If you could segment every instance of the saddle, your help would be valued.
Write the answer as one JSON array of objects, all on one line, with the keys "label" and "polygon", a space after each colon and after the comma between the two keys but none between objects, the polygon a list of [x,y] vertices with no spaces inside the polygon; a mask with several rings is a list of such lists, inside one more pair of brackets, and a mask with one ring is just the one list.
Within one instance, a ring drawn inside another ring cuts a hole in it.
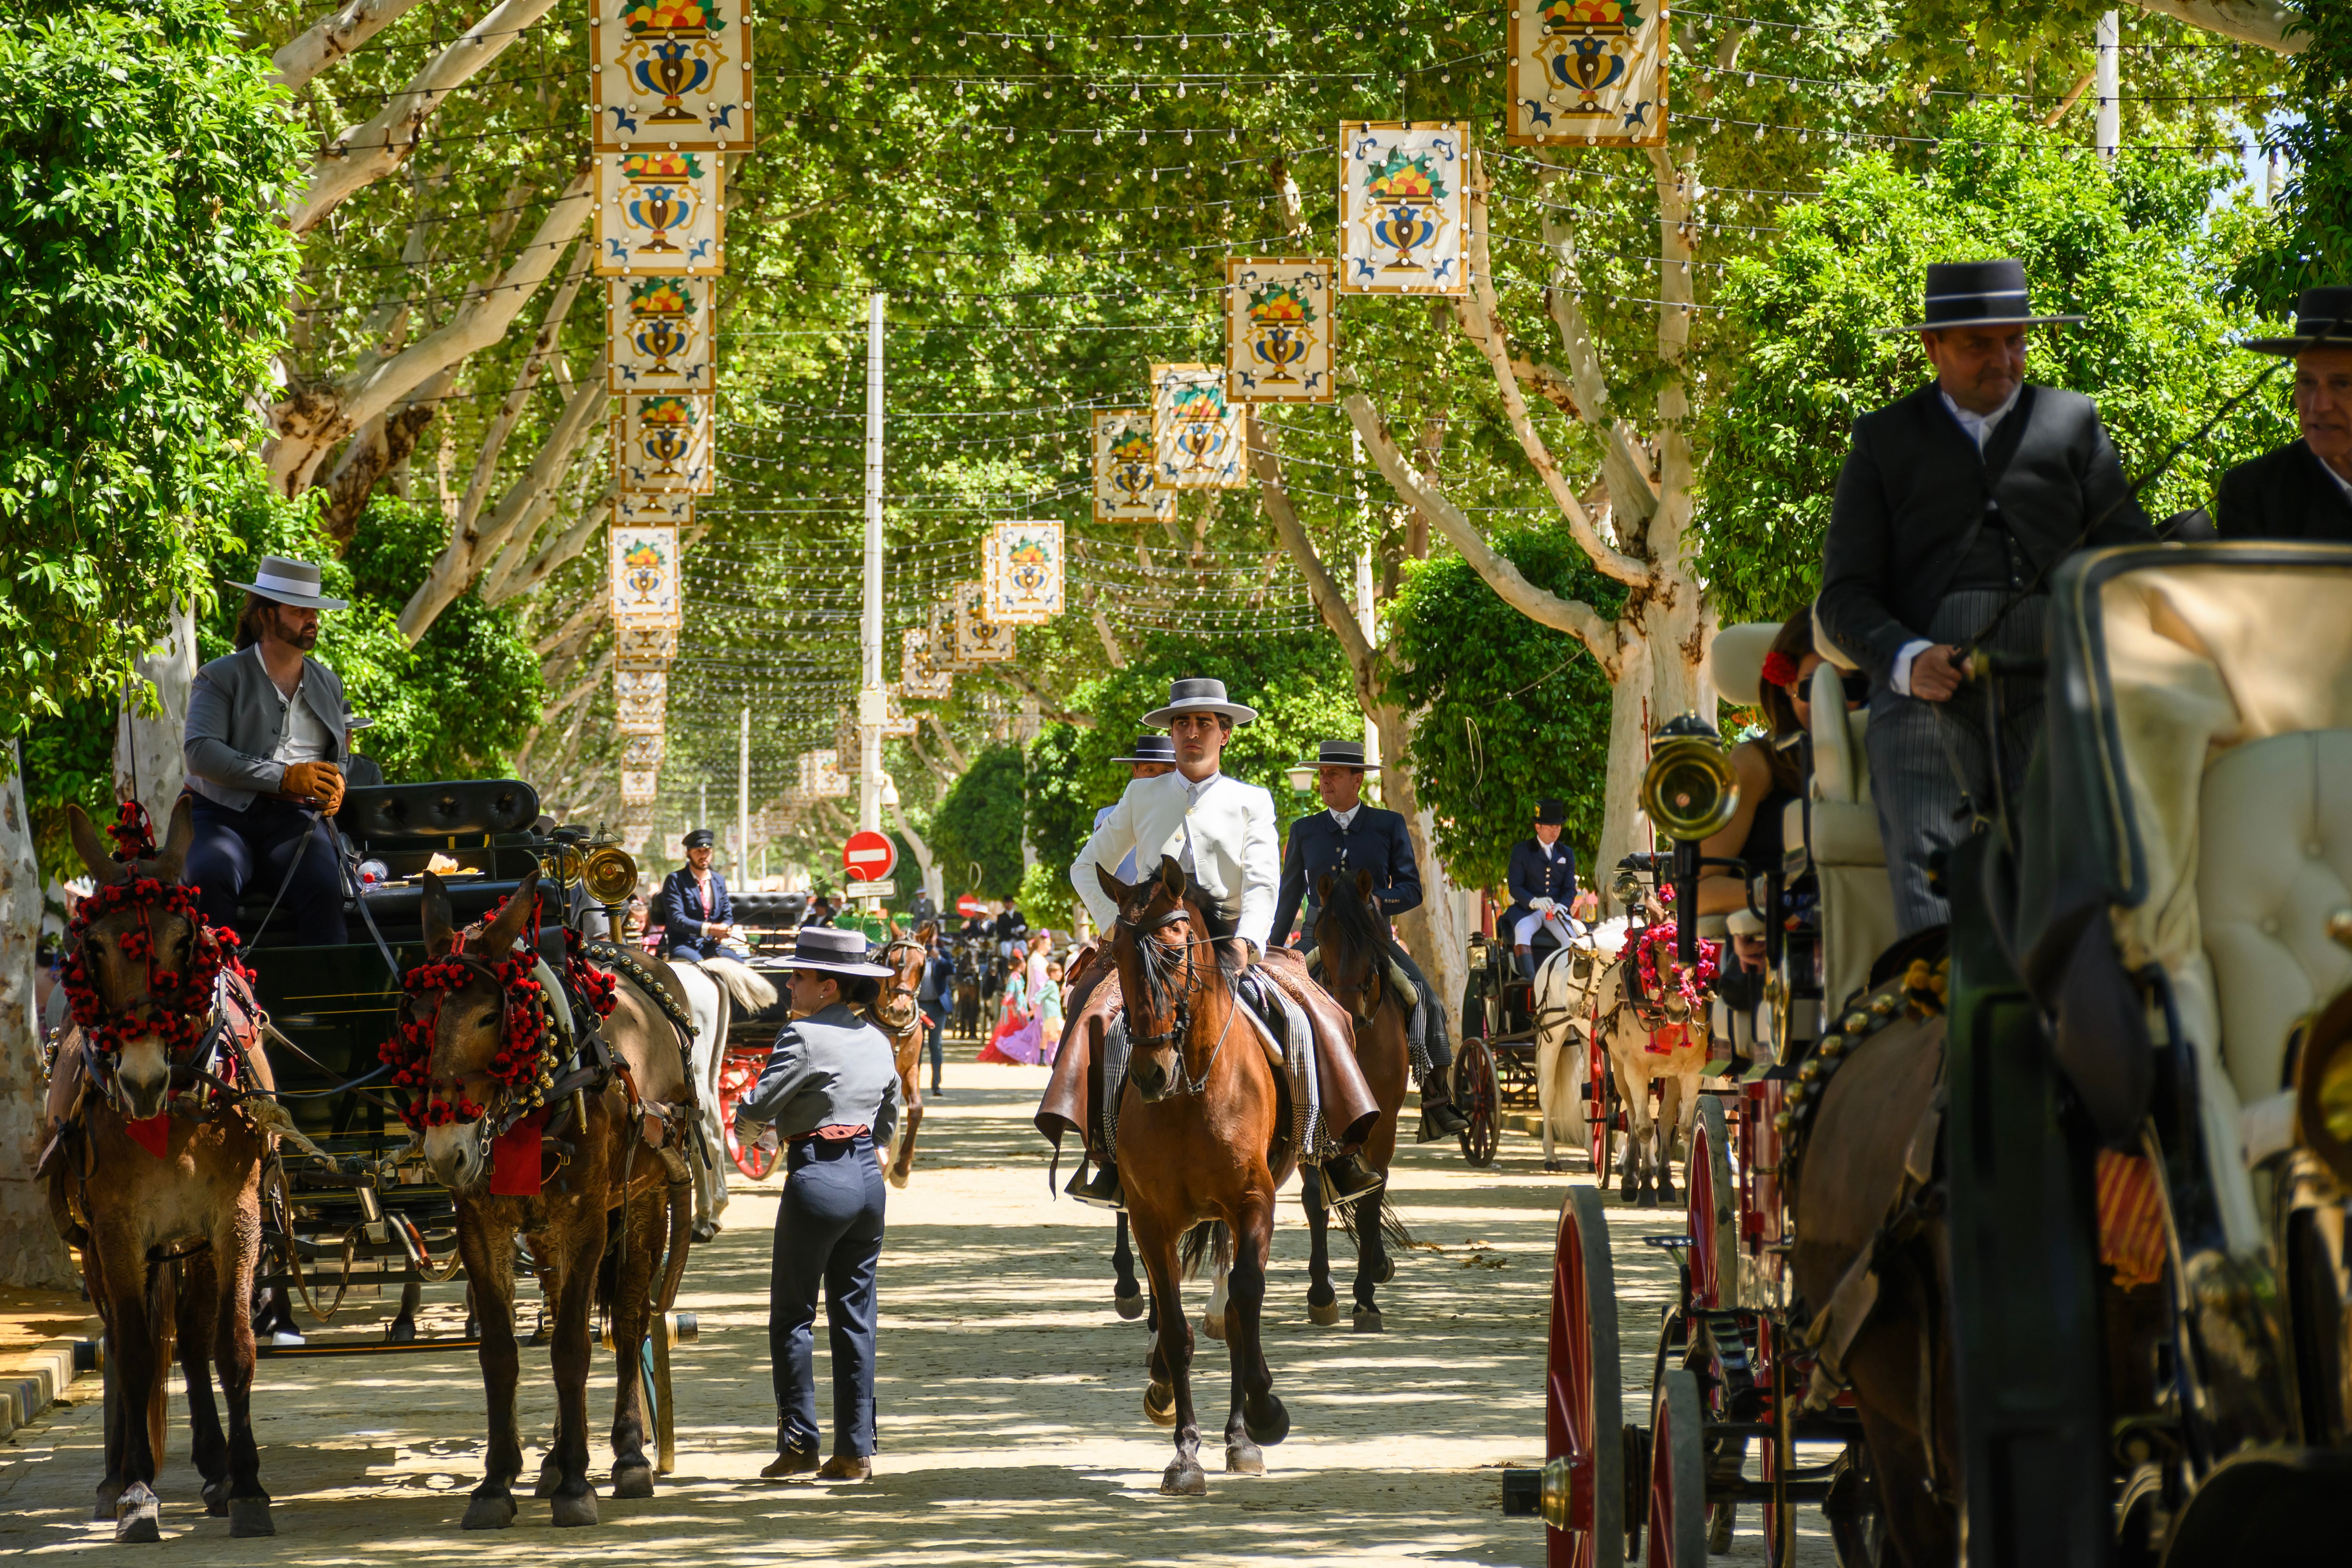
[{"label": "saddle", "polygon": [[[1322,1134],[1319,1085],[1317,1080],[1312,1025],[1300,1005],[1255,967],[1239,977],[1234,993],[1237,1006],[1274,1071],[1279,1102],[1276,1136],[1268,1151],[1269,1165],[1278,1170],[1296,1158],[1297,1151],[1314,1149]],[[1102,1065],[1105,1090],[1101,1116],[1105,1148],[1116,1162],[1118,1107],[1131,1050],[1123,1007],[1114,1013],[1105,1031]]]}]

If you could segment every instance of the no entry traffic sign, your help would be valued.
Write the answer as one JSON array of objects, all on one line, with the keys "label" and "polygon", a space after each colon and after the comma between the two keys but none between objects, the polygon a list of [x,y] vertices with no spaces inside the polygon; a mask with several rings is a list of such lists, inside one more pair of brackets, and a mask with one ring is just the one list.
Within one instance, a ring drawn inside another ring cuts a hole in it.
[{"label": "no entry traffic sign", "polygon": [[876,831],[859,831],[850,837],[844,847],[843,859],[845,869],[860,881],[876,881],[887,878],[895,868],[896,851],[894,844],[887,836]]},{"label": "no entry traffic sign", "polygon": [[974,895],[968,893],[960,897],[956,905],[957,912],[969,919],[982,916],[987,912],[987,906]]}]

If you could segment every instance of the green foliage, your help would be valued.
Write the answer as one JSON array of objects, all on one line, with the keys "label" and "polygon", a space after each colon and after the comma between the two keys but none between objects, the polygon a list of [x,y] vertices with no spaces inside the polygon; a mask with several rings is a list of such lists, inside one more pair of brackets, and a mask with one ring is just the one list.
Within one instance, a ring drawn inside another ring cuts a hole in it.
[{"label": "green foliage", "polygon": [[[1018,893],[1023,879],[1024,763],[1020,747],[999,743],[974,755],[971,766],[946,793],[933,817],[933,847],[940,859],[950,900],[967,889],[992,900]],[[970,868],[975,864],[981,868],[977,885],[970,881]]]},{"label": "green foliage", "polygon": [[268,374],[295,273],[295,250],[281,224],[281,205],[308,139],[286,120],[267,58],[241,50],[219,0],[60,1],[14,15],[0,37],[0,734],[12,734],[98,686],[160,637],[168,605],[203,587],[201,518],[255,432],[243,400]]},{"label": "green foliage", "polygon": [[510,754],[539,714],[541,690],[539,665],[511,608],[484,606],[472,590],[449,605],[413,651],[397,629],[397,613],[443,543],[446,529],[437,510],[382,496],[371,503],[347,557],[338,561],[310,505],[280,501],[257,474],[235,489],[218,519],[229,539],[215,566],[218,608],[200,628],[200,650],[206,660],[230,651],[244,595],[231,584],[248,579],[263,555],[271,553],[320,563],[324,594],[349,601],[350,609],[322,614],[315,657],[338,673],[352,709],[378,721],[360,738],[359,749],[377,761],[390,784],[504,775]]},{"label": "green foliage", "polygon": [[1056,864],[1042,858],[1023,876],[1017,894],[1017,906],[1033,928],[1049,928],[1061,937],[1075,929],[1077,901],[1067,874],[1068,860]]},{"label": "green foliage", "polygon": [[[1558,795],[1570,808],[1565,836],[1590,865],[1601,835],[1611,706],[1611,689],[1592,658],[1569,635],[1544,626],[1507,605],[1458,555],[1408,564],[1402,587],[1390,606],[1386,697],[1417,711],[1410,765],[1419,804],[1435,818],[1438,855],[1455,881],[1477,887],[1502,880],[1512,844],[1528,836],[1538,798]],[[1533,584],[1613,614],[1622,592],[1601,577],[1564,530],[1532,530],[1496,537],[1493,542]]]},{"label": "green foliage", "polygon": [[[2146,154],[2106,163],[2074,152],[1997,106],[1967,110],[1956,128],[1976,139],[1946,141],[1922,181],[1871,153],[1830,173],[1819,198],[1782,210],[1779,240],[1765,254],[1734,262],[1719,297],[1727,315],[1708,369],[1716,384],[1699,425],[1705,468],[1697,561],[1725,622],[1782,619],[1818,588],[1820,548],[1853,418],[1919,387],[1929,374],[1917,338],[1876,331],[1915,318],[1927,261],[2007,254],[2023,258],[2039,310],[2087,315],[2083,325],[2034,330],[2028,346],[2028,378],[2095,397],[2129,475],[2137,478],[2264,367],[2226,342],[2252,322],[2220,299],[2220,280],[2255,230],[2226,210],[2209,225],[2208,204],[2221,175],[2185,156]],[[2281,395],[2245,412],[2181,457],[2141,499],[2154,518],[2207,504],[2221,469],[2291,437]]]},{"label": "green foliage", "polygon": [[2275,113],[2264,137],[2266,150],[2284,162],[2289,173],[2281,196],[2282,222],[2267,246],[2240,267],[2238,279],[2267,315],[2288,314],[2300,289],[2352,279],[2352,10],[2336,0],[2300,0],[2305,47],[2287,63],[2292,78],[2286,98],[2292,112]]},{"label": "green foliage", "polygon": [[1058,867],[1066,872],[1091,832],[1096,805],[1090,804],[1080,755],[1087,731],[1066,721],[1046,725],[1027,750],[1024,810],[1027,836],[1043,868]]},{"label": "green foliage", "polygon": [[[59,712],[33,719],[20,740],[23,787],[33,829],[34,845],[45,880],[68,880],[87,873],[71,843],[64,806],[77,802],[100,823],[111,819],[115,807],[112,771],[117,705],[113,691],[66,699]],[[156,833],[161,837],[164,825],[157,823]]]}]

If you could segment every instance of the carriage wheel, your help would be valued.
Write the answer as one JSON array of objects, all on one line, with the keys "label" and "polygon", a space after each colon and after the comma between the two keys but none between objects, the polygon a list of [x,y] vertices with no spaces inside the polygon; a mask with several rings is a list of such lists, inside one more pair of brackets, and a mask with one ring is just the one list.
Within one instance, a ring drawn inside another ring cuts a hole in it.
[{"label": "carriage wheel", "polygon": [[1568,1472],[1560,1509],[1548,1515],[1547,1562],[1550,1568],[1592,1568],[1622,1561],[1625,1504],[1624,1441],[1621,1407],[1622,1370],[1618,1343],[1613,1272],[1604,1206],[1597,1190],[1573,1187],[1562,1205],[1556,1248],[1547,1370],[1547,1454]]},{"label": "carriage wheel", "polygon": [[1592,1092],[1588,1103],[1588,1152],[1596,1181],[1605,1189],[1614,1161],[1618,1139],[1617,1121],[1621,1113],[1621,1100],[1604,1049],[1597,1042],[1590,1047],[1592,1054],[1589,1078]]},{"label": "carriage wheel", "polygon": [[1483,1040],[1465,1040],[1458,1053],[1455,1074],[1461,1110],[1469,1124],[1458,1134],[1463,1155],[1471,1166],[1482,1168],[1493,1164],[1499,1141],[1500,1089],[1493,1053]]},{"label": "carriage wheel", "polygon": [[745,1144],[739,1141],[734,1129],[734,1114],[738,1102],[754,1088],[763,1063],[758,1055],[729,1053],[722,1062],[719,1084],[722,1134],[727,1152],[738,1169],[753,1181],[764,1180],[776,1166],[777,1153],[756,1143]]},{"label": "carriage wheel", "polygon": [[1769,1379],[1773,1431],[1759,1442],[1760,1478],[1770,1491],[1761,1507],[1767,1563],[1772,1568],[1788,1568],[1795,1560],[1795,1510],[1786,1498],[1787,1479],[1794,1464],[1790,1421],[1792,1413],[1790,1374],[1775,1321],[1760,1314],[1756,1322],[1758,1357]]},{"label": "carriage wheel", "polygon": [[1723,1105],[1716,1095],[1702,1093],[1698,1101],[1685,1176],[1691,1243],[1688,1258],[1691,1300],[1696,1307],[1706,1309],[1738,1305],[1737,1194],[1730,1169],[1728,1135]]},{"label": "carriage wheel", "polygon": [[1704,1568],[1708,1551],[1709,1514],[1706,1495],[1706,1470],[1700,1395],[1695,1373],[1677,1367],[1665,1373],[1655,1394],[1650,1442],[1651,1462],[1648,1509],[1650,1568]]}]

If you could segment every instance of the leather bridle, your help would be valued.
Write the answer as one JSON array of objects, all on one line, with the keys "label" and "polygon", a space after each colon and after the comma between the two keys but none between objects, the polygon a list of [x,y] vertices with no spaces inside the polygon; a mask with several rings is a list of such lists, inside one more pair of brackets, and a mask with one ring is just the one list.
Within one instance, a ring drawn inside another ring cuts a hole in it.
[{"label": "leather bridle", "polygon": [[928,950],[914,938],[898,937],[885,945],[879,961],[893,971],[891,979],[885,984],[872,1009],[876,1021],[891,1033],[901,1033],[913,1026],[919,1016],[919,980],[923,969],[919,965],[911,979],[900,973],[894,955],[905,951],[923,953],[928,964]]},{"label": "leather bridle", "polygon": [[1188,937],[1179,942],[1147,942],[1147,937],[1195,918],[1190,908],[1181,901],[1147,925],[1140,917],[1122,916],[1114,922],[1113,934],[1124,934],[1144,971],[1149,996],[1155,1008],[1163,1004],[1180,965],[1183,972],[1183,983],[1177,990],[1171,1028],[1132,1040],[1132,1050],[1144,1051],[1171,1047],[1175,1065],[1161,1100],[1204,1092],[1240,1003],[1235,997],[1207,1062],[1196,1076],[1189,1069],[1183,1048],[1192,1033],[1192,1001],[1204,985],[1192,951],[1201,947],[1216,948],[1214,937]]}]

